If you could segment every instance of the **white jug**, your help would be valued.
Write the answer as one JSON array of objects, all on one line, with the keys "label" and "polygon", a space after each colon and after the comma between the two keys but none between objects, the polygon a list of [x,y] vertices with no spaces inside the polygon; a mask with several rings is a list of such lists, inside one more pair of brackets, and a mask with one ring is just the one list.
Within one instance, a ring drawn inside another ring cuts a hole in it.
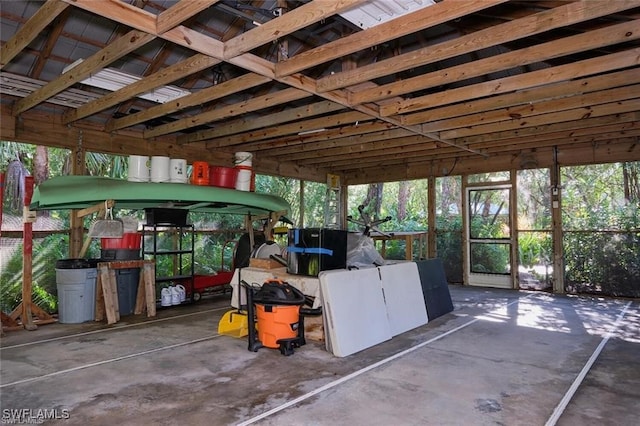
[{"label": "white jug", "polygon": [[164,287],[161,291],[161,306],[165,307],[166,306],[171,306],[172,304],[172,296],[170,288]]},{"label": "white jug", "polygon": [[184,286],[180,284],[179,284],[175,287],[178,292],[180,301],[181,303],[185,301],[186,299],[186,290]]},{"label": "white jug", "polygon": [[173,286],[170,287],[171,295],[171,304],[174,305],[178,305],[181,303],[180,298],[180,294],[177,288]]}]

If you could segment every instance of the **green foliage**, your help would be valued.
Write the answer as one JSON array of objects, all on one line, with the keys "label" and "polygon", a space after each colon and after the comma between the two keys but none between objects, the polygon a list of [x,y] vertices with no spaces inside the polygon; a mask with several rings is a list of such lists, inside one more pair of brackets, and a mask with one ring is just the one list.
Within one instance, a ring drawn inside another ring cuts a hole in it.
[{"label": "green foliage", "polygon": [[305,182],[304,189],[304,219],[303,223],[304,227],[322,227],[324,223],[324,210],[327,196],[326,192],[327,186],[325,183],[311,182]]},{"label": "green foliage", "polygon": [[470,250],[471,268],[471,272],[502,274],[509,273],[510,267],[510,253],[508,244],[486,243],[473,243]]},{"label": "green foliage", "polygon": [[[565,281],[569,291],[601,293],[612,295],[634,297],[640,296],[640,257],[637,252],[640,245],[640,202],[633,190],[625,194],[623,182],[629,186],[625,179],[623,164],[603,164],[591,166],[572,167],[562,168],[563,192],[563,201]],[[628,163],[627,167],[636,168],[638,163]]]},{"label": "green foliage", "polygon": [[442,260],[447,280],[454,283],[463,283],[462,256],[462,230],[442,231],[436,231],[436,243],[437,257]]},{"label": "green foliage", "polygon": [[[68,245],[68,239],[60,235],[51,235],[39,241],[35,239],[33,248],[32,293],[32,299],[34,303],[46,311],[52,313],[57,311],[57,290],[55,268],[55,264],[58,259],[65,258]],[[19,245],[3,269],[0,278],[0,306],[3,312],[11,312],[21,301],[23,270],[22,245]]]},{"label": "green foliage", "polygon": [[256,192],[266,193],[279,196],[285,199],[291,206],[290,218],[294,224],[298,224],[300,221],[299,212],[300,214],[300,181],[296,179],[263,175],[256,175]]},{"label": "green foliage", "polygon": [[[390,232],[413,231],[422,231],[427,229],[428,204],[427,199],[427,180],[414,180],[403,182],[385,182],[383,186],[382,201],[379,213],[374,212],[371,204],[365,205],[365,210],[374,220],[390,216],[391,220],[380,225],[381,230]],[[360,219],[359,206],[365,203],[370,185],[354,185],[348,187],[348,199],[347,214],[356,219]],[[404,201],[400,190],[401,184],[407,185],[408,197]],[[398,214],[400,210],[406,210],[405,218],[400,219]],[[350,223],[349,230],[360,231],[356,225]],[[387,256],[391,256],[389,249],[392,245],[388,243]],[[405,208],[401,209],[400,202],[406,202]],[[396,244],[399,250],[404,251],[400,245]],[[393,247],[390,252],[393,253]]]},{"label": "green foliage", "polygon": [[549,263],[552,251],[552,242],[550,233],[532,232],[519,232],[518,245],[519,264],[529,268],[538,265],[544,265]]},{"label": "green foliage", "polygon": [[593,232],[588,233],[576,232],[569,232],[565,234],[563,243],[565,252],[565,281],[568,291],[575,292],[602,293],[614,296],[640,297],[640,259],[638,255],[638,247],[640,247],[640,232],[631,233]]}]

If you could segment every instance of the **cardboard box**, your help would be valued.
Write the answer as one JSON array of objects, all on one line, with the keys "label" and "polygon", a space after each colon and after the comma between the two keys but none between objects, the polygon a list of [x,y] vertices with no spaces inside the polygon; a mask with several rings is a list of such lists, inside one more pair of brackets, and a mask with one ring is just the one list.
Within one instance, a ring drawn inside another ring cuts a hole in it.
[{"label": "cardboard box", "polygon": [[272,259],[254,258],[250,258],[249,262],[249,266],[252,267],[264,269],[271,269],[282,268],[285,266],[277,261]]}]

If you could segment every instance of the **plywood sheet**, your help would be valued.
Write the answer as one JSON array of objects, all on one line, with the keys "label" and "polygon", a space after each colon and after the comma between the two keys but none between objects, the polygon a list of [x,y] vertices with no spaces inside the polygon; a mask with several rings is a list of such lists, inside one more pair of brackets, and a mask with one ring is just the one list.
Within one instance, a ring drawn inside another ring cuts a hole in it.
[{"label": "plywood sheet", "polygon": [[324,271],[319,274],[320,283],[326,325],[325,332],[327,339],[327,349],[339,357],[344,357],[388,340],[392,337],[382,290],[382,285],[377,268],[355,270],[340,270]]},{"label": "plywood sheet", "polygon": [[424,300],[420,277],[417,266],[415,262],[403,262],[379,267],[384,296],[391,332],[393,336],[400,334],[428,323],[427,309]]}]

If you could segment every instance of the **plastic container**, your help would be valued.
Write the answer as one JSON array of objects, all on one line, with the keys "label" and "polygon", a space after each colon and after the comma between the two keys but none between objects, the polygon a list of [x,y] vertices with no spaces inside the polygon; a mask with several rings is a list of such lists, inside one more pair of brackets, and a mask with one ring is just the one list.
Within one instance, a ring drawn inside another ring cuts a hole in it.
[{"label": "plastic container", "polygon": [[281,339],[292,339],[297,337],[300,324],[300,306],[304,304],[305,300],[304,294],[299,290],[287,283],[276,281],[268,281],[258,290],[254,296],[254,302],[256,306],[256,310],[258,337],[263,346],[271,348],[279,348],[280,344],[276,342]]},{"label": "plastic container", "polygon": [[252,153],[248,152],[236,152],[235,154],[235,158],[234,162],[235,166],[249,167],[250,169],[252,166]]},{"label": "plastic container", "polygon": [[146,225],[158,225],[162,224],[180,226],[185,226],[187,223],[188,210],[184,209],[170,208],[145,208]]},{"label": "plastic container", "polygon": [[136,249],[101,249],[101,260],[104,261],[127,260],[137,260],[141,259],[140,248]]},{"label": "plastic container", "polygon": [[173,305],[172,304],[172,293],[170,287],[166,287],[161,289],[161,306],[165,307]]},{"label": "plastic container", "polygon": [[134,232],[136,233],[123,233],[123,236],[120,238],[101,238],[101,249],[130,249],[141,249],[142,233]]},{"label": "plastic container", "polygon": [[213,186],[234,189],[236,184],[237,170],[236,168],[213,166],[215,167],[210,167],[210,172],[209,174],[210,178],[209,184]]},{"label": "plastic container", "polygon": [[150,165],[148,156],[130,155],[128,159],[128,175],[127,180],[134,182],[149,182],[150,178]]},{"label": "plastic container", "polygon": [[187,171],[187,163],[185,159],[170,159],[170,182],[175,183],[180,183],[184,184],[188,182]]},{"label": "plastic container", "polygon": [[151,170],[150,174],[151,178],[151,182],[159,183],[166,182],[170,182],[170,158],[163,156],[151,156]]},{"label": "plastic container", "polygon": [[96,262],[85,259],[61,259],[56,262],[56,281],[58,297],[58,319],[60,323],[81,323],[87,321],[91,321],[95,319],[95,304],[96,282],[97,275]]},{"label": "plastic container", "polygon": [[191,178],[191,183],[195,185],[209,185],[209,167],[208,163],[200,161],[193,161],[193,167]]},{"label": "plastic container", "polygon": [[134,311],[137,296],[140,274],[140,268],[128,268],[126,269],[116,269],[116,281],[118,296],[119,311],[120,315],[131,315]]},{"label": "plastic container", "polygon": [[237,172],[235,187],[236,190],[247,191],[251,191],[252,185],[253,175],[253,171],[251,168],[243,166],[236,166]]},{"label": "plastic container", "polygon": [[256,303],[256,312],[257,320],[258,338],[265,347],[274,348],[279,348],[278,340],[283,339],[291,339],[297,336],[299,324],[299,306],[265,305]]}]

